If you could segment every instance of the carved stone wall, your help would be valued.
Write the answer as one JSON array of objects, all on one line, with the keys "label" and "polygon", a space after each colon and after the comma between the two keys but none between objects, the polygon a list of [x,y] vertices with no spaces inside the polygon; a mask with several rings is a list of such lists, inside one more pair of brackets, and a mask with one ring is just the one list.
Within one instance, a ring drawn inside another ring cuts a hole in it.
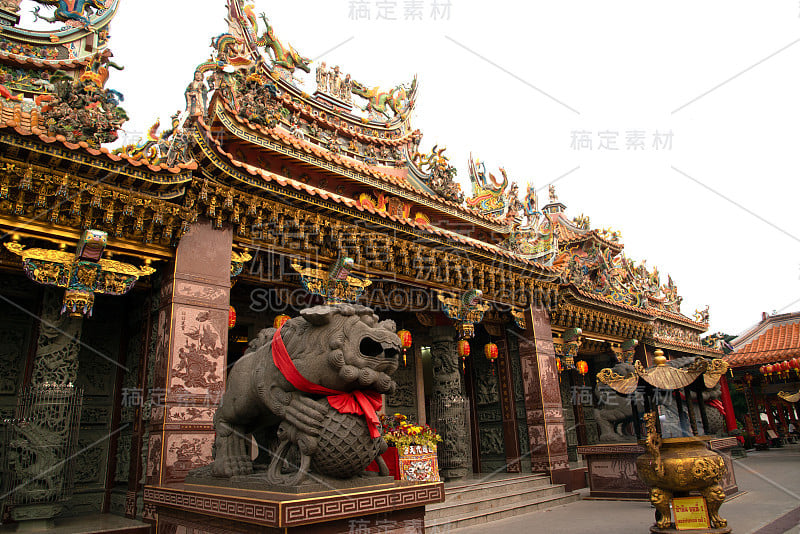
[{"label": "carved stone wall", "polygon": [[392,376],[397,384],[397,388],[394,393],[386,397],[386,414],[401,413],[409,417],[414,422],[419,423],[419,418],[417,412],[416,379],[416,362],[411,348],[407,355],[407,363],[404,367],[401,362],[401,364]]},{"label": "carved stone wall", "polygon": [[36,355],[34,361],[31,382],[35,384],[40,383],[73,384],[77,383],[78,361],[78,356],[81,346],[82,318],[74,318],[61,314],[63,290],[48,288],[44,291]]},{"label": "carved stone wall", "polygon": [[522,373],[519,350],[519,342],[521,338],[521,333],[517,330],[508,330],[507,337],[508,351],[512,377],[513,395],[515,402],[517,425],[517,431],[519,439],[520,460],[521,472],[530,472],[531,468],[530,450],[530,442],[526,417],[525,398]]},{"label": "carved stone wall", "polygon": [[562,373],[560,385],[560,391],[564,417],[564,426],[566,431],[567,441],[567,453],[569,462],[576,462],[578,459],[577,450],[578,444],[578,435],[576,426],[577,422],[575,418],[573,403],[580,400],[578,391],[572,383],[567,373]]},{"label": "carved stone wall", "polygon": [[106,297],[100,296],[96,299],[93,317],[82,319],[82,328],[78,356],[77,385],[84,390],[80,429],[77,448],[79,452],[75,458],[75,492],[67,505],[67,513],[73,515],[101,512],[104,504],[107,476],[113,439],[120,431],[112,426],[115,405],[115,390],[117,373],[121,365],[119,361],[120,341],[123,331],[123,322],[129,297]]},{"label": "carved stone wall", "polygon": [[[37,326],[35,318],[38,311],[40,294],[34,284],[20,277],[1,275],[0,280],[0,315],[3,319],[0,323],[0,419],[13,418],[17,401],[17,394],[24,381],[25,368]],[[3,440],[0,440],[0,465],[4,465],[5,455]],[[26,293],[17,292],[24,288]],[[12,292],[6,292],[7,288]]]},{"label": "carved stone wall", "polygon": [[493,472],[497,470],[505,470],[506,460],[506,451],[503,430],[503,417],[501,407],[499,377],[497,370],[498,363],[491,364],[484,356],[483,347],[490,340],[485,335],[476,337],[470,340],[472,345],[470,368],[475,391],[475,410],[477,415],[480,455],[481,461],[480,465],[483,472]]}]

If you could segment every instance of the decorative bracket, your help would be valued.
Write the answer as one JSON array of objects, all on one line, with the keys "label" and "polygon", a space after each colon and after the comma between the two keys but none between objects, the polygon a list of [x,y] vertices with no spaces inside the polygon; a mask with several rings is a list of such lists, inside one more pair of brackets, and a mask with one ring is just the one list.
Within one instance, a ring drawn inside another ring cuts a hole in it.
[{"label": "decorative bracket", "polygon": [[18,242],[4,243],[7,249],[22,258],[24,270],[28,278],[40,284],[64,288],[66,291],[63,299],[62,314],[68,310],[71,316],[77,317],[84,316],[91,317],[94,303],[94,294],[121,295],[127,293],[141,276],[148,276],[156,270],[148,265],[139,268],[129,264],[101,258],[107,243],[107,233],[96,230],[86,230],[79,241],[74,254],[66,251],[37,248],[27,249]]},{"label": "decorative bracket", "polygon": [[445,315],[456,323],[459,339],[465,339],[474,336],[474,324],[481,322],[485,313],[490,306],[481,302],[483,292],[476,289],[471,289],[462,294],[460,297],[443,293],[437,293],[438,300],[442,303]]},{"label": "decorative bracket", "polygon": [[354,262],[352,258],[340,257],[327,272],[318,263],[311,267],[304,267],[296,263],[292,263],[292,267],[301,275],[301,283],[308,293],[324,297],[326,303],[341,302],[355,302],[372,282],[366,277],[351,274],[351,268]]}]

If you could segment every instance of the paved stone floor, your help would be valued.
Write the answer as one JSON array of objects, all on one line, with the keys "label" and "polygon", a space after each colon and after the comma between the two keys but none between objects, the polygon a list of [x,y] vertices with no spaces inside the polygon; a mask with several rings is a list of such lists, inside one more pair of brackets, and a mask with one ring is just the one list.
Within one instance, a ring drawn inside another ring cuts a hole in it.
[{"label": "paved stone floor", "polygon": [[[761,534],[800,534],[800,445],[791,445],[786,447],[762,451],[749,452],[746,458],[735,460],[735,472],[740,492],[722,506],[721,515],[728,520],[734,534],[756,533]],[[551,534],[561,533],[588,534],[614,533],[619,534],[646,534],[654,520],[654,511],[648,502],[583,500],[570,504],[485,524],[450,530],[447,534],[526,533],[541,532]]]}]

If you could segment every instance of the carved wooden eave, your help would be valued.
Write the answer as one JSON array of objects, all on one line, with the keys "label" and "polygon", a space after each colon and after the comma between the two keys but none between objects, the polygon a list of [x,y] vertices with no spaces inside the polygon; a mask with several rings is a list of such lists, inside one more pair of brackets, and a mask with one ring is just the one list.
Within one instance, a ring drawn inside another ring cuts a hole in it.
[{"label": "carved wooden eave", "polygon": [[182,197],[193,179],[193,172],[187,169],[177,172],[162,169],[159,173],[146,166],[135,166],[123,158],[116,158],[106,152],[79,147],[69,148],[62,142],[45,142],[38,137],[0,132],[0,148],[4,149],[0,162],[0,226],[24,236],[36,237],[61,243],[77,242],[84,229],[91,228],[105,231],[110,235],[109,250],[135,252],[143,258],[167,258],[173,255],[173,247],[197,215],[182,205]]},{"label": "carved wooden eave", "polygon": [[651,336],[647,336],[643,341],[647,346],[657,350],[657,348],[694,355],[702,356],[710,358],[718,358],[722,356],[724,352],[700,344],[696,345],[682,342],[676,340],[662,339],[656,339]]},{"label": "carved wooden eave", "polygon": [[551,311],[551,322],[554,326],[554,330],[558,331],[568,328],[581,328],[585,336],[592,336],[599,337],[606,341],[620,343],[630,339],[642,339],[647,336],[652,329],[652,317],[644,310],[626,309],[613,305],[585,299],[568,288],[562,288],[560,292],[560,302],[557,309]]},{"label": "carved wooden eave", "polygon": [[[512,253],[499,247],[438,227],[371,211],[360,206],[352,199],[311,186],[302,182],[242,163],[232,158],[230,154],[220,152],[219,146],[212,146],[207,138],[198,132],[195,136],[198,150],[197,158],[206,189],[214,193],[207,202],[216,215],[230,209],[235,218],[234,224],[238,225],[237,233],[242,237],[248,233],[247,225],[257,218],[256,213],[245,215],[245,210],[239,209],[237,214],[233,201],[234,196],[247,205],[247,211],[259,211],[266,213],[263,206],[253,209],[251,205],[270,199],[301,209],[324,213],[349,221],[363,221],[362,224],[373,225],[378,232],[397,234],[417,242],[427,242],[457,254],[463,254],[478,261],[501,264],[528,272],[530,276],[534,276],[551,281],[555,279],[555,271],[547,266],[519,259]],[[202,190],[191,194],[203,196],[209,193]],[[250,222],[242,223],[249,218]]]},{"label": "carved wooden eave", "polygon": [[325,153],[324,149],[308,146],[309,150],[302,150],[303,141],[294,139],[294,143],[286,141],[284,137],[292,137],[288,133],[279,135],[257,125],[252,125],[243,120],[238,119],[230,108],[217,100],[212,109],[210,121],[213,127],[220,124],[221,128],[214,128],[214,140],[207,140],[207,144],[215,144],[217,150],[226,151],[222,147],[233,141],[245,144],[249,147],[291,163],[296,163],[311,171],[330,178],[337,183],[359,184],[370,190],[379,190],[401,198],[429,211],[435,211],[437,216],[455,223],[467,223],[495,234],[507,234],[508,228],[494,219],[454,203],[418,190],[400,178],[380,173],[359,162],[348,161],[348,166],[338,161],[344,158]]},{"label": "carved wooden eave", "polygon": [[707,331],[709,326],[707,322],[698,322],[680,313],[663,310],[659,308],[652,308],[656,317],[660,320],[667,323],[673,323],[695,331],[699,334],[701,334]]}]

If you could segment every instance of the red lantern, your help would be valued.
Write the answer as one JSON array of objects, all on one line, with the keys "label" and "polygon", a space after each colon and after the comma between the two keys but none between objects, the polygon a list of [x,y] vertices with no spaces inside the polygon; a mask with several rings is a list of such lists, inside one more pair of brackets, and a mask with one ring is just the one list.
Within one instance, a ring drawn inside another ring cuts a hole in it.
[{"label": "red lantern", "polygon": [[471,348],[468,340],[464,339],[458,341],[457,347],[459,356],[460,356],[462,365],[462,372],[465,372],[465,359],[469,356],[471,352]]},{"label": "red lantern", "polygon": [[800,369],[800,360],[796,357],[789,361],[789,364],[791,368],[796,369],[794,370]]},{"label": "red lantern", "polygon": [[561,359],[561,358],[556,357],[556,365],[558,373],[564,372],[563,371],[564,369],[562,360]]},{"label": "red lantern", "polygon": [[499,350],[497,345],[493,343],[487,343],[484,348],[484,353],[486,357],[490,362],[494,362],[498,358],[499,354]]},{"label": "red lantern", "polygon": [[458,343],[458,355],[463,359],[469,356],[471,352],[471,348],[468,340],[460,340]]},{"label": "red lantern", "polygon": [[231,329],[234,328],[236,324],[236,312],[235,308],[231,305],[229,308],[228,326],[230,330]]},{"label": "red lantern", "polygon": [[767,374],[766,373],[766,366],[763,365],[759,367],[759,372],[763,375]]},{"label": "red lantern", "polygon": [[404,367],[407,363],[407,359],[406,354],[407,349],[412,346],[412,337],[411,333],[407,330],[401,330],[396,333],[400,339],[403,350],[403,361]]},{"label": "red lantern", "polygon": [[774,370],[774,366],[771,364],[769,364],[765,366],[765,370],[767,375],[771,375],[772,374]]},{"label": "red lantern", "polygon": [[279,315],[274,319],[273,326],[274,328],[278,329],[282,327],[290,318],[288,315],[282,314],[283,315]]},{"label": "red lantern", "polygon": [[585,361],[581,360],[575,363],[578,372],[582,375],[584,375],[589,372],[588,371],[588,363]]}]

